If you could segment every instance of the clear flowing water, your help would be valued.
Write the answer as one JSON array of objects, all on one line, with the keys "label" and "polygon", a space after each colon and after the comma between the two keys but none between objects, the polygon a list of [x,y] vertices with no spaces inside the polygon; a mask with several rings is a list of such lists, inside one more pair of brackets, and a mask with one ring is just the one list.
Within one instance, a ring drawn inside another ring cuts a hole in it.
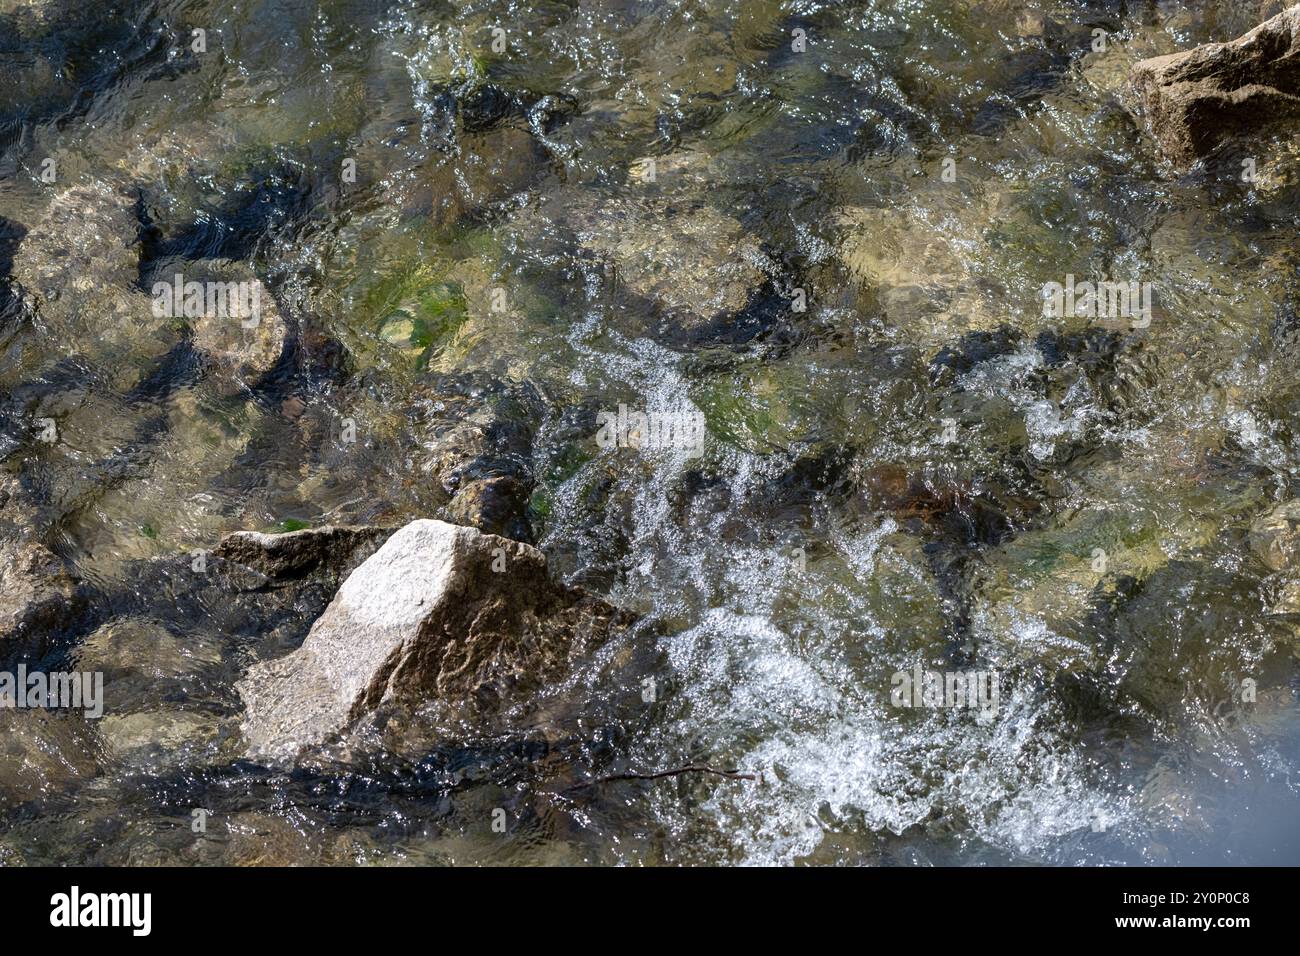
[{"label": "clear flowing water", "polygon": [[[227,531],[446,515],[447,496],[433,475],[447,424],[491,405],[496,429],[520,428],[532,475],[529,529],[558,574],[637,612],[641,623],[544,694],[542,716],[504,737],[462,736],[347,767],[264,768],[240,758],[233,681],[271,638],[227,626],[218,607],[166,613],[114,597],[106,625],[72,642],[63,658],[107,673],[105,718],[7,713],[0,786],[0,845],[9,862],[184,863],[1293,863],[1300,859],[1300,717],[1292,572],[1264,568],[1246,542],[1251,519],[1297,493],[1297,140],[1283,137],[1241,147],[1259,166],[1255,183],[1211,169],[1174,176],[1127,112],[1126,72],[1138,59],[1244,33],[1269,4],[988,0],[746,3],[75,3],[0,0],[0,244],[4,469],[33,493],[55,548],[106,595],[132,591],[139,561],[209,548]],[[262,280],[297,331],[297,361],[250,386],[193,359],[185,324],[151,318],[150,285],[194,264],[239,263]],[[1156,308],[1147,329],[1044,316],[1042,286],[1072,276],[1152,283]],[[699,410],[708,426],[703,451],[599,448],[595,414],[619,407]],[[997,672],[997,713],[892,706],[893,674],[923,670]],[[48,261],[60,293],[33,309],[23,292]],[[593,780],[705,764],[754,779],[693,772],[647,780]],[[84,282],[57,264],[84,247],[89,251]],[[32,421],[55,419],[59,441],[35,441]],[[72,216],[49,213],[74,188]],[[275,635],[286,651],[304,631]]]}]

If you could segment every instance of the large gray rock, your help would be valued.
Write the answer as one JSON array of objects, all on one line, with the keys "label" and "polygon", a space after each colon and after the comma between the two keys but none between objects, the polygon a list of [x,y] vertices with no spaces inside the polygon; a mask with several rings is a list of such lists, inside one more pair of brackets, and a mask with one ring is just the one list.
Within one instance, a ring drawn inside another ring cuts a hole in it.
[{"label": "large gray rock", "polygon": [[1208,44],[1188,51],[1143,60],[1135,66],[1131,78],[1142,100],[1146,125],[1171,162],[1182,168],[1207,155],[1227,139],[1261,129],[1279,120],[1300,116],[1300,5],[1290,7],[1232,42]]},{"label": "large gray rock", "polygon": [[612,606],[581,591],[556,584],[548,576],[544,555],[529,545],[441,521],[417,520],[400,530],[348,577],[298,650],[282,658],[253,666],[236,687],[246,706],[243,729],[251,756],[272,760],[291,759],[305,749],[327,743],[382,706],[416,707],[432,701],[459,720],[495,713],[525,701],[529,692],[567,672],[571,661],[605,639],[621,618]]}]

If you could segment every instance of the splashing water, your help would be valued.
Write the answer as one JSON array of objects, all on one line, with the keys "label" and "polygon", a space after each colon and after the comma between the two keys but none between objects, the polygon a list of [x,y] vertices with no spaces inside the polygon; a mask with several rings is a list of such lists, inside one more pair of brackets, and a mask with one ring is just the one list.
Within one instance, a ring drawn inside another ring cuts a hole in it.
[{"label": "splashing water", "polygon": [[[1168,174],[1125,108],[1127,71],[1141,58],[1243,33],[1252,13],[1216,0],[1143,8],[1054,0],[761,3],[320,3],[126,2],[118,19],[59,0],[0,2],[0,211],[0,454],[57,551],[106,596],[101,618],[65,654],[108,673],[108,717],[97,725],[7,713],[0,785],[0,858],[43,863],[594,863],[879,864],[1295,862],[1300,769],[1295,570],[1263,568],[1249,544],[1251,520],[1297,493],[1295,319],[1298,189],[1293,138],[1270,141],[1255,185]],[[463,734],[413,752],[282,775],[239,759],[236,679],[252,660],[294,647],[310,620],[257,634],[201,600],[181,616],[137,593],[139,564],[208,549],[224,532],[447,515],[432,461],[464,422],[510,444],[511,463],[534,479],[526,523],[557,574],[636,612],[639,623],[542,695],[540,716],[503,738]],[[153,321],[147,292],[156,277],[197,269],[244,270],[262,282],[293,333],[284,359],[241,378],[242,355],[216,362],[184,322]],[[1069,275],[1154,283],[1152,326],[1122,329],[1043,315],[1042,288]],[[597,416],[621,408],[702,418],[704,446],[599,447]],[[895,680],[916,670],[997,676],[997,709],[896,705]],[[187,826],[196,805],[226,822],[199,841]],[[57,443],[32,438],[36,419],[57,422]],[[496,807],[516,822],[504,837],[487,825]],[[206,27],[209,54],[192,49],[194,27]]]}]

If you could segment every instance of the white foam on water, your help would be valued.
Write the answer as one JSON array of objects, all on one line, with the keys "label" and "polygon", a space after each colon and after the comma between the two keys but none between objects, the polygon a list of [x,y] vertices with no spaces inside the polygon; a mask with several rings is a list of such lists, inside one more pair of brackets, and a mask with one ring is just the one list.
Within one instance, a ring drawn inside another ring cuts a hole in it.
[{"label": "white foam on water", "polygon": [[[885,540],[899,529],[893,518],[857,531],[838,529],[828,537],[833,553],[797,574],[785,548],[724,541],[719,518],[702,523],[683,522],[669,509],[669,491],[685,469],[700,462],[670,454],[629,462],[622,478],[635,501],[631,547],[639,561],[629,576],[657,610],[681,613],[680,583],[688,580],[702,606],[694,624],[662,639],[675,687],[664,724],[637,745],[633,757],[648,767],[703,762],[762,775],[762,783],[720,782],[700,806],[680,800],[673,788],[658,789],[651,798],[667,829],[680,835],[705,824],[719,857],[754,864],[796,862],[817,852],[829,830],[870,843],[870,833],[906,834],[937,816],[962,822],[954,827],[1010,854],[1044,859],[1053,840],[1089,824],[1090,809],[1104,801],[1085,784],[1086,768],[1044,725],[1045,706],[1031,687],[1004,692],[1003,708],[992,722],[980,724],[972,712],[903,712],[890,706],[888,686],[862,662],[897,651],[874,603],[896,598],[870,587]],[[717,472],[727,476],[733,505],[763,494],[764,459],[714,445],[710,461]],[[631,357],[609,357],[607,367],[650,382],[655,394],[680,394],[675,368],[661,363],[652,375]],[[638,345],[624,356],[663,357],[656,347]]]}]

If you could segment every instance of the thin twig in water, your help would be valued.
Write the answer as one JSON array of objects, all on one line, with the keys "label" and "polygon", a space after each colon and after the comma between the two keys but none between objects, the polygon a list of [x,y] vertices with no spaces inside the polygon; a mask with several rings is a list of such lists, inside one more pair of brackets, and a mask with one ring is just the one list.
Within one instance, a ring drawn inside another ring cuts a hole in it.
[{"label": "thin twig in water", "polygon": [[675,776],[692,772],[707,773],[733,779],[757,780],[757,775],[731,770],[724,770],[705,765],[688,765],[678,768],[651,773],[626,773],[610,775],[579,783],[565,789],[573,790],[605,783],[626,780],[651,780]]}]

